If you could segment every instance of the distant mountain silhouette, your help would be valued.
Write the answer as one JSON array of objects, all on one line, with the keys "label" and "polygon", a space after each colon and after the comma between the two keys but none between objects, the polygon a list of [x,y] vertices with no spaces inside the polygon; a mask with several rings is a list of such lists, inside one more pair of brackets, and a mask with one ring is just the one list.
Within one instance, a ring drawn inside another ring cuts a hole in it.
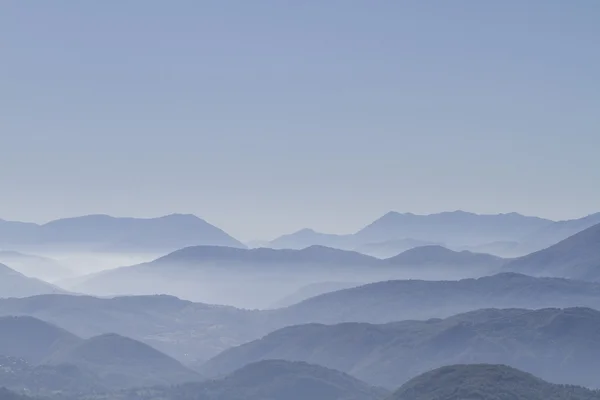
[{"label": "distant mountain silhouette", "polygon": [[523,309],[481,310],[454,316],[443,320],[405,321],[381,325],[354,323],[331,325],[308,324],[288,327],[274,332],[256,341],[227,350],[203,365],[202,371],[208,374],[227,373],[243,365],[266,359],[283,359],[313,363],[346,372],[371,384],[393,389],[418,374],[440,366],[459,363],[501,363],[520,368],[554,382],[587,385],[597,385],[597,372],[600,367],[600,312],[587,308],[553,309],[532,310]]},{"label": "distant mountain silhouette", "polygon": [[315,245],[325,246],[342,249],[348,249],[351,247],[350,243],[352,239],[352,235],[343,235],[329,234],[317,232],[311,229],[303,229],[291,234],[284,235],[270,242],[270,247],[277,249],[294,249],[298,250]]},{"label": "distant mountain silhouette", "polygon": [[389,212],[355,234],[356,238],[364,243],[406,238],[445,243],[449,245],[471,245],[497,241],[514,240],[525,236],[552,223],[552,221],[536,217],[529,217],[515,213],[491,215],[482,215],[460,211],[426,215],[417,215],[410,213],[403,214],[395,212]]},{"label": "distant mountain silhouette", "polygon": [[0,251],[0,262],[9,266],[13,269],[27,276],[40,279],[49,282],[53,282],[74,276],[74,272],[62,265],[57,261],[47,257],[20,253],[15,251]]},{"label": "distant mountain silhouette", "polygon": [[36,364],[43,362],[54,354],[79,343],[82,339],[63,329],[51,324],[29,316],[8,316],[4,317],[0,317],[0,355],[16,357],[23,359],[31,363]]},{"label": "distant mountain silhouette", "polygon": [[543,400],[595,400],[600,399],[600,392],[580,387],[553,384],[542,380],[532,375],[504,365],[473,364],[471,365],[457,365],[445,366],[423,374],[409,381],[394,393],[388,400],[440,400],[463,399],[484,399],[489,400],[512,399]]},{"label": "distant mountain silhouette", "polygon": [[244,248],[244,245],[221,230],[194,215],[175,214],[162,217],[146,219],[136,218],[118,218],[105,215],[93,215],[55,220],[44,225],[28,224],[14,222],[0,221],[0,246],[14,248],[49,247],[53,249],[59,248],[101,251],[159,252],[172,251],[183,247],[197,245],[218,245]]},{"label": "distant mountain silhouette", "polygon": [[200,376],[182,365],[181,363],[147,345],[135,340],[115,334],[104,334],[86,340],[54,354],[47,360],[47,364],[58,365],[63,364],[74,365],[97,375],[108,385],[118,388],[123,387],[130,387],[149,386],[161,384],[176,384],[191,381],[200,380]]},{"label": "distant mountain silhouette", "polygon": [[418,247],[438,245],[439,246],[443,246],[443,244],[438,242],[432,242],[407,238],[403,239],[390,240],[381,242],[369,243],[358,246],[354,250],[361,253],[384,259],[392,257],[411,249]]},{"label": "distant mountain silhouette", "polygon": [[[312,245],[319,245],[363,252],[385,258],[417,246],[403,247],[409,244],[402,241],[418,241],[420,245],[443,244],[450,247],[465,246],[475,246],[497,241],[519,241],[551,225],[554,221],[536,217],[530,217],[515,213],[488,215],[457,211],[426,215],[418,215],[410,213],[400,213],[391,211],[354,234],[342,235],[323,234],[310,229],[305,229],[276,239],[271,242],[271,248],[303,248]],[[399,249],[393,254],[387,247],[393,247],[395,242]],[[385,250],[383,256],[375,252]]]},{"label": "distant mountain silhouette", "polygon": [[548,248],[511,261],[505,265],[505,269],[540,276],[555,276],[589,280],[600,280],[600,224],[596,224]]},{"label": "distant mountain silhouette", "polygon": [[363,266],[376,264],[379,260],[360,253],[315,245],[300,250],[260,248],[254,249],[238,249],[229,247],[205,246],[190,247],[179,250],[153,261],[151,264],[157,265],[161,264],[170,265],[177,263],[185,263],[198,265],[204,261],[215,262],[233,263],[242,262],[262,266],[268,264],[310,264],[350,266],[357,265]]},{"label": "distant mountain silhouette", "polygon": [[441,246],[432,245],[428,246],[417,247],[406,251],[394,257],[385,260],[387,264],[396,266],[415,267],[438,266],[449,268],[492,268],[498,268],[506,261],[501,258],[487,254],[474,253],[467,251],[456,252]]},{"label": "distant mountain silhouette", "polygon": [[582,218],[570,220],[559,221],[555,222],[536,231],[522,240],[520,244],[519,249],[523,255],[544,249],[553,245],[591,227],[600,223],[600,212]]},{"label": "distant mountain silhouette", "polygon": [[28,277],[14,270],[3,264],[0,264],[0,298],[5,297],[27,297],[41,294],[60,293],[65,293],[67,292],[55,286],[41,280]]},{"label": "distant mountain silhouette", "polygon": [[[280,360],[268,360],[245,366],[223,378],[206,382],[185,384],[168,388],[157,388],[130,391],[125,393],[127,400],[151,400],[155,399],[174,400],[188,399],[193,400],[309,400],[381,400],[389,394],[384,390],[372,387],[346,374],[320,366],[297,362],[292,362]],[[106,400],[113,397],[101,398]]]},{"label": "distant mountain silhouette", "polygon": [[214,246],[195,246],[176,251],[151,262],[107,271],[86,277],[70,288],[75,291],[97,295],[115,295],[148,294],[156,293],[158,281],[161,292],[192,300],[210,303],[225,304],[251,308],[267,308],[275,301],[307,284],[328,280],[334,276],[342,280],[346,276],[351,277],[359,273],[369,273],[369,268],[379,266],[380,260],[360,253],[318,246],[313,246],[300,250],[280,250],[263,248],[253,249],[242,249]]}]

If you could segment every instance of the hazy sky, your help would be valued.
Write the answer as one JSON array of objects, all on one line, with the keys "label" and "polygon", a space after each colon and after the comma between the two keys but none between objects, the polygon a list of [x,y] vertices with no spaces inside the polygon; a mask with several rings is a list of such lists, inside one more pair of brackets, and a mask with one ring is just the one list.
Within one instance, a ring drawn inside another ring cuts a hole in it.
[{"label": "hazy sky", "polygon": [[0,218],[41,222],[60,217],[94,213],[151,217],[174,212],[193,212],[242,239],[268,238],[307,226],[329,232],[353,231],[389,210],[423,213],[460,209],[490,213],[514,211],[556,218],[576,217],[600,210],[600,2],[596,0],[410,1],[241,0],[237,1],[10,1],[0,3]]}]

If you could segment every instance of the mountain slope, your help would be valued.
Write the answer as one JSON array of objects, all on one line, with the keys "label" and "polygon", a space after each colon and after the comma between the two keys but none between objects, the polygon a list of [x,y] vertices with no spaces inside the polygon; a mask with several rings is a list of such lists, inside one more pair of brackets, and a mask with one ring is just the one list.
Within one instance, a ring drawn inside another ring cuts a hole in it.
[{"label": "mountain slope", "polygon": [[526,254],[545,249],[582,231],[600,223],[600,212],[582,218],[555,222],[534,232],[530,235],[522,240],[520,244],[520,250]]},{"label": "mountain slope", "polygon": [[455,281],[437,281],[403,280],[374,283],[317,296],[284,309],[273,311],[270,318],[280,326],[316,322],[322,323],[359,322],[382,323],[410,319],[418,319],[448,316],[480,308],[531,308],[584,306],[600,309],[600,284],[588,282],[575,281],[559,278],[538,278],[512,273],[503,273],[488,277]]},{"label": "mountain slope", "polygon": [[61,293],[65,293],[67,292],[53,285],[37,279],[28,277],[14,270],[3,264],[0,264],[0,298],[19,297],[25,297],[43,294]]},{"label": "mountain slope", "polygon": [[294,249],[298,250],[315,245],[331,247],[341,249],[348,249],[351,247],[352,235],[342,235],[328,234],[317,232],[311,229],[303,229],[291,234],[283,235],[269,242],[269,247],[276,249]]},{"label": "mountain slope", "polygon": [[442,243],[432,242],[407,238],[405,239],[388,240],[386,241],[362,244],[354,249],[356,251],[365,254],[384,259],[396,256],[411,249],[426,246],[442,246]]},{"label": "mountain slope", "polygon": [[6,317],[0,317],[0,355],[16,357],[21,358],[31,363],[38,364],[54,354],[79,343],[82,339],[61,328],[35,318],[27,316],[8,316]]},{"label": "mountain slope", "polygon": [[253,249],[243,249],[215,246],[195,246],[179,250],[151,262],[112,270],[89,276],[83,281],[71,287],[74,291],[96,295],[112,295],[151,294],[156,293],[159,281],[161,292],[187,299],[206,303],[223,304],[251,308],[267,308],[275,301],[305,285],[321,281],[328,281],[335,277],[343,280],[345,276],[354,278],[357,268],[366,273],[368,268],[379,264],[380,260],[359,253],[318,246],[313,246],[300,250],[279,250],[263,248]]},{"label": "mountain slope", "polygon": [[500,363],[514,366],[555,382],[595,386],[600,365],[600,348],[596,345],[600,340],[600,311],[583,308],[545,309],[532,311],[523,309],[481,310],[455,316],[442,320],[406,321],[380,325],[353,323],[330,325],[309,324],[289,327],[273,332],[261,339],[227,350],[205,364],[201,370],[208,374],[226,373],[248,363],[274,358],[309,362],[340,370],[374,385],[392,388],[421,373],[440,366],[459,363]]},{"label": "mountain slope", "polygon": [[117,387],[127,387],[148,386],[162,384],[175,384],[190,381],[200,380],[200,376],[188,369],[176,360],[141,342],[115,334],[105,334],[88,339],[54,354],[46,362],[53,365],[62,364],[74,365],[95,374],[108,384]]},{"label": "mountain slope", "polygon": [[451,268],[469,269],[470,268],[485,268],[492,269],[500,267],[505,261],[498,257],[487,254],[475,253],[468,251],[457,252],[441,246],[434,245],[418,247],[406,251],[394,257],[385,260],[387,264],[396,266],[415,267],[419,267],[436,266],[450,269]]},{"label": "mountain slope", "polygon": [[186,399],[191,400],[282,400],[380,400],[388,394],[386,391],[372,387],[346,374],[319,366],[298,362],[291,362],[279,360],[268,360],[245,366],[221,379],[199,383],[193,383],[167,388],[156,388],[139,391],[128,391],[120,397],[111,396],[110,400],[149,400],[153,399],[174,400]]},{"label": "mountain slope", "polygon": [[16,248],[43,247],[91,250],[96,251],[139,251],[164,252],[195,245],[216,245],[236,247],[246,247],[220,229],[193,215],[172,214],[164,217],[144,219],[138,218],[118,218],[105,215],[91,215],[57,220],[41,225],[3,222],[0,226],[0,246]]},{"label": "mountain slope", "polygon": [[474,245],[497,241],[517,240],[552,223],[553,221],[535,217],[524,216],[516,213],[491,215],[481,215],[460,211],[426,215],[417,215],[410,213],[402,214],[391,211],[353,235],[356,239],[363,243],[409,238],[444,243],[450,246],[463,245]]},{"label": "mountain slope", "polygon": [[62,279],[71,277],[75,274],[70,269],[62,265],[57,261],[50,258],[33,255],[12,251],[0,251],[0,263],[8,265],[13,269],[29,277],[37,278],[49,282],[55,282]]},{"label": "mountain slope", "polygon": [[600,392],[580,387],[551,384],[532,375],[504,365],[474,364],[476,365],[456,365],[446,366],[423,374],[411,380],[405,384],[392,395],[388,400],[441,400],[464,399],[482,399],[491,400],[500,399],[557,400],[593,400],[600,399]]},{"label": "mountain slope", "polygon": [[597,224],[566,239],[548,248],[508,262],[505,266],[507,270],[541,276],[556,276],[589,280],[600,280],[600,224]]}]

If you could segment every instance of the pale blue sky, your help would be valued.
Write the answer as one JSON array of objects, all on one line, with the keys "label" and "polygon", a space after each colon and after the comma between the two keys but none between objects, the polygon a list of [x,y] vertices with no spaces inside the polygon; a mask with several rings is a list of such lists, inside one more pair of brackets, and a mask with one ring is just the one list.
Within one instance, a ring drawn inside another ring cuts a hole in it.
[{"label": "pale blue sky", "polygon": [[390,210],[424,213],[458,209],[490,213],[514,211],[555,218],[572,218],[600,210],[600,2],[592,0],[283,1],[10,1],[0,4],[0,218],[43,222],[53,218],[93,213],[151,217],[174,212],[193,212],[242,239],[269,238],[307,226],[328,232],[351,232]]}]

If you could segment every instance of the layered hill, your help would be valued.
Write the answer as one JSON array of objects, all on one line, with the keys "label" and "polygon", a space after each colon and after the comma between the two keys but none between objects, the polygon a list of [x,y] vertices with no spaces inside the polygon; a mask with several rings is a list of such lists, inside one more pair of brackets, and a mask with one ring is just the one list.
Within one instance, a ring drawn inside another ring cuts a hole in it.
[{"label": "layered hill", "polygon": [[92,372],[97,376],[109,387],[136,387],[157,385],[161,384],[168,385],[200,380],[200,376],[182,365],[181,363],[145,344],[135,340],[115,334],[105,334],[82,341],[75,345],[54,353],[45,363],[55,365],[65,364],[77,366],[83,370]]},{"label": "layered hill", "polygon": [[510,399],[545,400],[591,400],[600,399],[600,392],[580,387],[554,384],[545,381],[525,372],[503,365],[476,364],[474,365],[453,365],[439,368],[416,377],[405,384],[390,396],[387,400],[440,400],[463,399],[487,399],[491,400]]},{"label": "layered hill", "polygon": [[318,322],[322,323],[359,322],[383,323],[408,319],[419,319],[450,316],[459,313],[481,308],[532,308],[585,306],[600,309],[600,284],[557,278],[537,278],[514,273],[502,273],[493,276],[455,281],[398,280],[374,283],[321,295],[309,299],[281,310],[273,310],[271,318],[283,326],[302,323]]},{"label": "layered hill", "polygon": [[51,294],[65,293],[67,292],[53,285],[38,279],[28,277],[3,264],[0,264],[0,298],[19,297],[25,297],[43,294]]},{"label": "layered hill", "polygon": [[267,359],[282,359],[308,362],[344,371],[368,383],[393,389],[414,376],[440,366],[461,363],[501,363],[522,369],[554,382],[592,386],[597,384],[597,372],[600,367],[600,349],[596,344],[600,339],[600,311],[584,308],[554,309],[537,310],[511,309],[496,309],[480,310],[447,318],[421,321],[404,321],[381,325],[354,323],[331,325],[308,324],[289,327],[273,332],[261,339],[227,350],[202,366],[203,373],[221,374],[227,373],[247,364]]},{"label": "layered hill", "polygon": [[356,252],[318,246],[313,246],[300,250],[282,250],[262,248],[254,249],[243,249],[208,246],[196,246],[179,250],[151,262],[112,270],[90,276],[72,287],[74,291],[96,295],[152,294],[157,292],[157,282],[161,283],[159,288],[162,292],[191,300],[253,308],[268,308],[276,301],[308,285],[331,281],[369,282],[402,278],[425,278],[442,276],[451,279],[480,276],[495,272],[503,261],[497,257],[467,252],[456,252],[437,246],[428,246],[416,248],[389,259],[383,260]]},{"label": "layered hill", "polygon": [[281,400],[381,400],[388,394],[385,390],[374,388],[344,373],[319,366],[298,362],[291,362],[279,360],[268,360],[245,366],[227,376],[220,379],[199,383],[188,384],[167,388],[155,388],[143,390],[129,391],[119,394],[110,395],[100,399],[127,400],[148,400],[153,399],[176,400],[182,399],[199,400],[262,400],[266,399]]},{"label": "layered hill", "polygon": [[93,215],[55,220],[42,225],[6,221],[0,220],[0,247],[21,249],[34,248],[73,249],[90,251],[133,252],[142,252],[149,251],[153,253],[171,251],[188,246],[201,245],[215,245],[237,247],[246,247],[220,229],[193,215],[172,214],[164,217],[144,219],[138,218],[118,218],[105,215]]},{"label": "layered hill", "polygon": [[555,276],[588,280],[600,280],[600,224],[596,224],[546,249],[512,260],[503,267],[507,270],[539,276]]}]

